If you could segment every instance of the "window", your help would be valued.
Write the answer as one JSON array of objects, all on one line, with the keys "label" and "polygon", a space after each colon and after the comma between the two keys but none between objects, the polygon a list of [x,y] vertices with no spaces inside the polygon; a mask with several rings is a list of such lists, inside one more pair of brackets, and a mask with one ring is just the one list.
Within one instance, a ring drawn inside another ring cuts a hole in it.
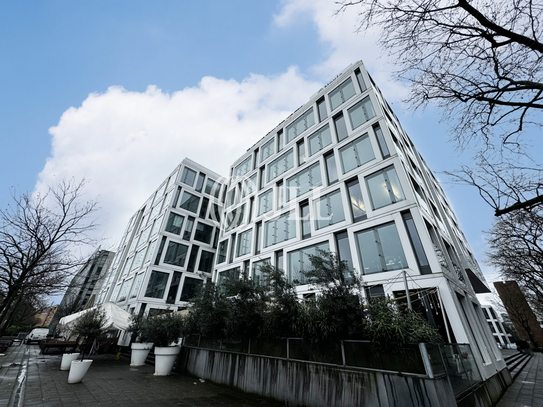
[{"label": "window", "polygon": [[245,204],[242,205],[242,206],[235,209],[230,212],[226,215],[226,231],[229,231],[241,225],[244,219],[245,209]]},{"label": "window", "polygon": [[353,130],[357,128],[375,116],[375,113],[370,100],[369,95],[348,110],[349,115],[352,127]]},{"label": "window", "polygon": [[212,209],[209,214],[209,219],[211,219],[215,222],[217,226],[220,224],[221,220],[221,210],[220,206],[214,203],[212,205]]},{"label": "window", "polygon": [[319,118],[319,122],[322,122],[327,116],[327,110],[324,97],[323,97],[317,101],[317,107]]},{"label": "window", "polygon": [[154,249],[155,249],[157,242],[157,238],[150,243],[150,244],[148,248],[146,257],[144,261],[144,263],[146,263],[150,261],[154,253]]},{"label": "window", "polygon": [[255,254],[259,254],[260,252],[261,243],[262,227],[262,222],[257,222],[256,224],[255,243]]},{"label": "window", "polygon": [[284,265],[283,262],[284,255],[283,257],[283,250],[279,250],[275,252],[275,263],[276,267],[282,270],[283,270]]},{"label": "window", "polygon": [[188,248],[187,246],[175,242],[169,241],[168,246],[164,260],[164,264],[165,263],[182,267],[184,266],[185,261]]},{"label": "window", "polygon": [[265,234],[264,247],[268,247],[275,244],[294,238],[296,236],[295,213],[293,212],[287,212],[276,219],[265,223]]},{"label": "window", "polygon": [[363,270],[363,274],[370,274],[394,270],[398,270],[407,267],[407,263],[398,233],[394,223],[389,223],[367,230],[355,234]]},{"label": "window", "polygon": [[181,182],[191,186],[192,187],[193,186],[196,175],[196,171],[194,171],[187,167],[185,167],[182,174],[181,181]]},{"label": "window", "polygon": [[154,264],[157,265],[159,264],[162,254],[165,243],[167,238],[165,237],[167,236],[163,236],[156,256]]},{"label": "window", "polygon": [[270,211],[273,209],[273,188],[259,195],[258,200],[259,200],[258,207],[258,216]]},{"label": "window", "polygon": [[229,191],[228,190],[227,198],[227,202],[226,207],[231,206],[235,204],[236,191],[236,187],[234,187],[234,188]]},{"label": "window", "polygon": [[362,92],[363,92],[368,89],[367,88],[364,81],[360,70],[358,69],[357,69],[353,72],[355,72],[356,78]]},{"label": "window", "polygon": [[213,265],[214,253],[203,250],[202,250],[198,267],[198,270],[204,272],[211,273],[213,269]]},{"label": "window", "polygon": [[320,229],[325,227],[345,220],[342,200],[341,196],[341,192],[339,189],[324,196],[315,202],[318,212],[316,223],[316,229]]},{"label": "window", "polygon": [[349,99],[355,95],[355,89],[351,79],[349,78],[340,85],[329,94],[329,98],[331,106],[332,111],[334,110]]},{"label": "window", "polygon": [[134,261],[132,265],[131,270],[139,269],[143,263],[143,262],[145,251],[146,248],[144,248],[135,253],[134,260]]},{"label": "window", "polygon": [[421,274],[431,274],[431,269],[423,248],[422,242],[416,228],[414,221],[410,212],[407,211],[402,213],[402,215],[409,237],[412,247],[414,251]]},{"label": "window", "polygon": [[[349,242],[347,231],[343,231],[335,235],[337,248],[338,252],[338,256],[340,261],[345,261],[347,264],[349,272],[354,270]],[[349,278],[351,277],[350,273],[347,273]]]},{"label": "window", "polygon": [[255,284],[259,286],[266,285],[267,283],[267,276],[261,271],[261,267],[270,264],[270,260],[266,258],[266,260],[257,261],[252,264],[252,279]]},{"label": "window", "polygon": [[332,143],[331,135],[329,125],[326,125],[308,137],[309,153],[310,157],[316,153]]},{"label": "window", "polygon": [[181,272],[174,272],[173,275],[168,292],[168,294],[166,298],[166,303],[170,304],[174,304],[176,299],[179,286],[182,274]]},{"label": "window", "polygon": [[175,194],[174,199],[172,203],[172,207],[176,207],[178,202],[181,191],[181,187],[178,187]]},{"label": "window", "polygon": [[267,181],[269,182],[277,177],[281,175],[290,169],[293,168],[294,164],[293,150],[291,149],[285,153],[281,156],[269,164],[267,170],[268,171],[267,176]]},{"label": "window", "polygon": [[136,276],[133,288],[132,289],[130,296],[130,299],[136,298],[139,292],[143,279],[145,273],[141,273]]},{"label": "window", "polygon": [[393,166],[390,166],[376,173],[366,177],[366,181],[373,209],[377,209],[400,201],[404,199],[403,192],[396,172]]},{"label": "window", "polygon": [[301,224],[302,240],[311,236],[311,231],[310,218],[309,205],[307,201],[301,204],[300,205]]},{"label": "window", "polygon": [[243,161],[234,168],[233,178],[236,179],[244,175],[250,171],[251,169],[251,156],[249,156]]},{"label": "window", "polygon": [[378,284],[380,285],[376,285],[365,288],[365,291],[366,297],[369,301],[373,298],[383,297],[385,296],[384,287],[382,284]]},{"label": "window", "polygon": [[262,162],[275,153],[274,144],[275,144],[275,140],[276,139],[272,138],[261,147],[260,152],[260,163]]},{"label": "window", "polygon": [[298,159],[298,165],[301,165],[305,163],[306,161],[305,143],[304,142],[302,139],[301,141],[297,143]]},{"label": "window", "polygon": [[379,125],[380,124],[375,124],[373,127],[380,150],[383,157],[384,158],[390,157],[390,153],[387,145],[382,131]]},{"label": "window", "polygon": [[166,232],[169,232],[178,235],[180,235],[184,219],[184,217],[173,212],[171,212],[168,219],[165,229]]},{"label": "window", "polygon": [[303,271],[310,270],[312,266],[308,256],[313,255],[318,255],[318,250],[322,250],[326,251],[329,250],[329,243],[327,242],[318,244],[295,251],[287,253],[287,266],[288,282],[300,285],[308,283]]},{"label": "window", "polygon": [[335,117],[334,118],[334,124],[338,141],[342,141],[344,139],[348,137],[348,133],[344,117],[341,113]]},{"label": "window", "polygon": [[148,242],[151,231],[152,225],[150,225],[144,230],[143,230],[139,238],[138,245],[138,246],[144,243],[146,243]]},{"label": "window", "polygon": [[250,177],[243,180],[242,191],[242,198],[251,194],[255,191],[256,191],[257,174],[255,173]]},{"label": "window", "polygon": [[313,107],[303,114],[291,124],[286,128],[286,144],[290,143],[293,140],[301,134],[315,123],[313,111]]},{"label": "window", "polygon": [[185,230],[183,234],[183,239],[189,241],[190,241],[195,220],[194,218],[189,216],[186,223]]},{"label": "window", "polygon": [[228,244],[228,240],[224,240],[219,243],[219,247],[217,263],[219,264],[225,262],[226,260]]},{"label": "window", "polygon": [[277,198],[277,202],[276,207],[277,207],[279,211],[284,206],[285,200],[285,195],[283,185],[283,180],[279,180],[276,185],[277,189],[277,195],[276,193]]},{"label": "window", "polygon": [[209,199],[204,197],[202,200],[202,204],[200,208],[199,215],[200,218],[205,219],[209,203]]},{"label": "window", "polygon": [[196,228],[194,236],[194,240],[195,240],[208,244],[212,243],[211,242],[213,231],[213,226],[208,225],[198,222]]},{"label": "window", "polygon": [[203,187],[204,182],[206,175],[202,173],[199,173],[198,178],[195,189],[196,191],[201,192]]},{"label": "window", "polygon": [[316,163],[295,175],[287,180],[287,201],[299,196],[313,189],[314,188],[322,185],[322,180],[321,176],[320,165],[317,161]]},{"label": "window", "polygon": [[180,208],[187,210],[191,212],[196,213],[198,209],[199,201],[199,197],[195,195],[185,192],[184,191],[180,205]]},{"label": "window", "polygon": [[217,285],[218,285],[220,290],[225,294],[228,295],[233,295],[237,293],[227,292],[225,290],[224,283],[229,279],[235,280],[239,279],[240,272],[240,268],[238,267],[234,267],[236,268],[229,269],[218,273]]},{"label": "window", "polygon": [[168,280],[169,274],[167,273],[156,271],[152,271],[147,288],[145,293],[145,297],[158,298],[163,298],[166,286]]},{"label": "window", "polygon": [[277,134],[277,152],[278,152],[282,150],[284,146],[283,131],[284,130],[280,130]]},{"label": "window", "polygon": [[207,194],[211,195],[218,199],[220,194],[221,184],[220,184],[213,180],[208,178],[206,184],[204,192]]},{"label": "window", "polygon": [[119,295],[116,302],[121,302],[126,300],[127,298],[129,289],[132,282],[132,278],[129,279],[123,282],[122,287],[120,291]]},{"label": "window", "polygon": [[[154,206],[149,216],[149,219],[151,219],[155,217],[160,211],[161,210],[163,201],[161,200]],[[144,224],[143,221],[142,224]]]},{"label": "window", "polygon": [[183,301],[188,301],[195,297],[199,287],[202,285],[203,281],[199,279],[189,278],[191,277],[185,277],[183,284],[183,288],[181,294],[180,300]]},{"label": "window", "polygon": [[331,151],[324,156],[327,175],[328,182],[328,186],[338,181],[338,178],[337,167],[334,153],[335,152]]},{"label": "window", "polygon": [[192,272],[194,272],[196,261],[197,255],[198,257],[199,246],[193,244],[191,248],[191,249],[187,266],[187,271]]},{"label": "window", "polygon": [[358,179],[355,179],[346,183],[350,205],[353,222],[357,222],[367,218],[365,207],[360,186]]},{"label": "window", "polygon": [[251,249],[252,233],[252,229],[250,229],[244,232],[243,232],[238,235],[237,249],[237,253],[236,257],[242,256],[250,253]]},{"label": "window", "polygon": [[342,170],[344,174],[352,170],[365,164],[375,158],[369,137],[366,133],[364,135],[349,143],[342,147],[339,151],[341,159]]}]

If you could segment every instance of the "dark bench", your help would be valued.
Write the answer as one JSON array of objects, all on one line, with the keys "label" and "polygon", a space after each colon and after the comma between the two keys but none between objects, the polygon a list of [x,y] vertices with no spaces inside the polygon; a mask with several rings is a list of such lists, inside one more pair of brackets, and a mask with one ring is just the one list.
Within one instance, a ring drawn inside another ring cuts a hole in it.
[{"label": "dark bench", "polygon": [[13,339],[0,339],[0,352],[6,352],[8,348],[12,345],[13,341]]},{"label": "dark bench", "polygon": [[40,341],[39,345],[42,354],[48,353],[52,349],[57,349],[60,353],[75,352],[77,345],[77,341],[60,341],[52,340],[50,341]]}]

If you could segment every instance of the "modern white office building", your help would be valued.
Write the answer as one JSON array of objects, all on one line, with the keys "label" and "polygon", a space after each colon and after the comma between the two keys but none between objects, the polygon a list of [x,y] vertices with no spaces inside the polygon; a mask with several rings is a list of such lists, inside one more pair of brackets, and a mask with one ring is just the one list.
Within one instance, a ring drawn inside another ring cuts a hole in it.
[{"label": "modern white office building", "polygon": [[[363,277],[366,287],[364,295],[369,297],[387,295],[407,302],[407,291],[413,307],[421,311],[449,343],[468,343],[484,380],[506,368],[475,294],[490,291],[441,186],[417,151],[361,62],[350,66],[253,146],[231,166],[229,177],[225,179],[187,159],[180,165],[131,219],[100,300],[111,300],[133,312],[149,311],[184,306],[198,283],[209,276],[220,285],[226,276],[245,273],[255,280],[260,279],[259,266],[268,261],[284,270],[289,280],[295,283],[300,297],[316,295],[311,284],[307,284],[301,271],[309,267],[309,255],[320,249],[335,252]],[[209,216],[219,211],[223,220],[219,229]]]}]

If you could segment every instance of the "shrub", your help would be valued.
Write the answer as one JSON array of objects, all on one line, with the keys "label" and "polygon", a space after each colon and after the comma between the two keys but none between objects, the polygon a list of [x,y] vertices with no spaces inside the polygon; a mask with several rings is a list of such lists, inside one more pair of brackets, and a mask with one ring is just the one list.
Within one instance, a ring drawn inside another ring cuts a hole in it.
[{"label": "shrub", "polygon": [[168,313],[145,318],[147,319],[141,324],[140,336],[141,342],[152,342],[155,346],[164,347],[169,346],[172,342],[176,342],[181,337],[184,330],[184,321],[182,317],[177,314],[172,313]]}]

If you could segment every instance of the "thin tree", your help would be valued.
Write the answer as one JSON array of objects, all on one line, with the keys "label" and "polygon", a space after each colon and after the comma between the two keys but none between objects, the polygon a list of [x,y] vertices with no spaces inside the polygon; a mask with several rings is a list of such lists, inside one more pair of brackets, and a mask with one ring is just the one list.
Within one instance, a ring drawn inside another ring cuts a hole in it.
[{"label": "thin tree", "polygon": [[0,291],[2,295],[0,303],[0,335],[5,329],[5,323],[11,307],[21,296],[39,291],[43,294],[52,295],[65,287],[66,280],[76,268],[84,263],[84,258],[73,253],[77,246],[94,243],[88,234],[97,227],[91,216],[98,206],[95,200],[82,201],[84,182],[65,181],[51,188],[44,194],[14,196],[12,205],[0,210]]}]

